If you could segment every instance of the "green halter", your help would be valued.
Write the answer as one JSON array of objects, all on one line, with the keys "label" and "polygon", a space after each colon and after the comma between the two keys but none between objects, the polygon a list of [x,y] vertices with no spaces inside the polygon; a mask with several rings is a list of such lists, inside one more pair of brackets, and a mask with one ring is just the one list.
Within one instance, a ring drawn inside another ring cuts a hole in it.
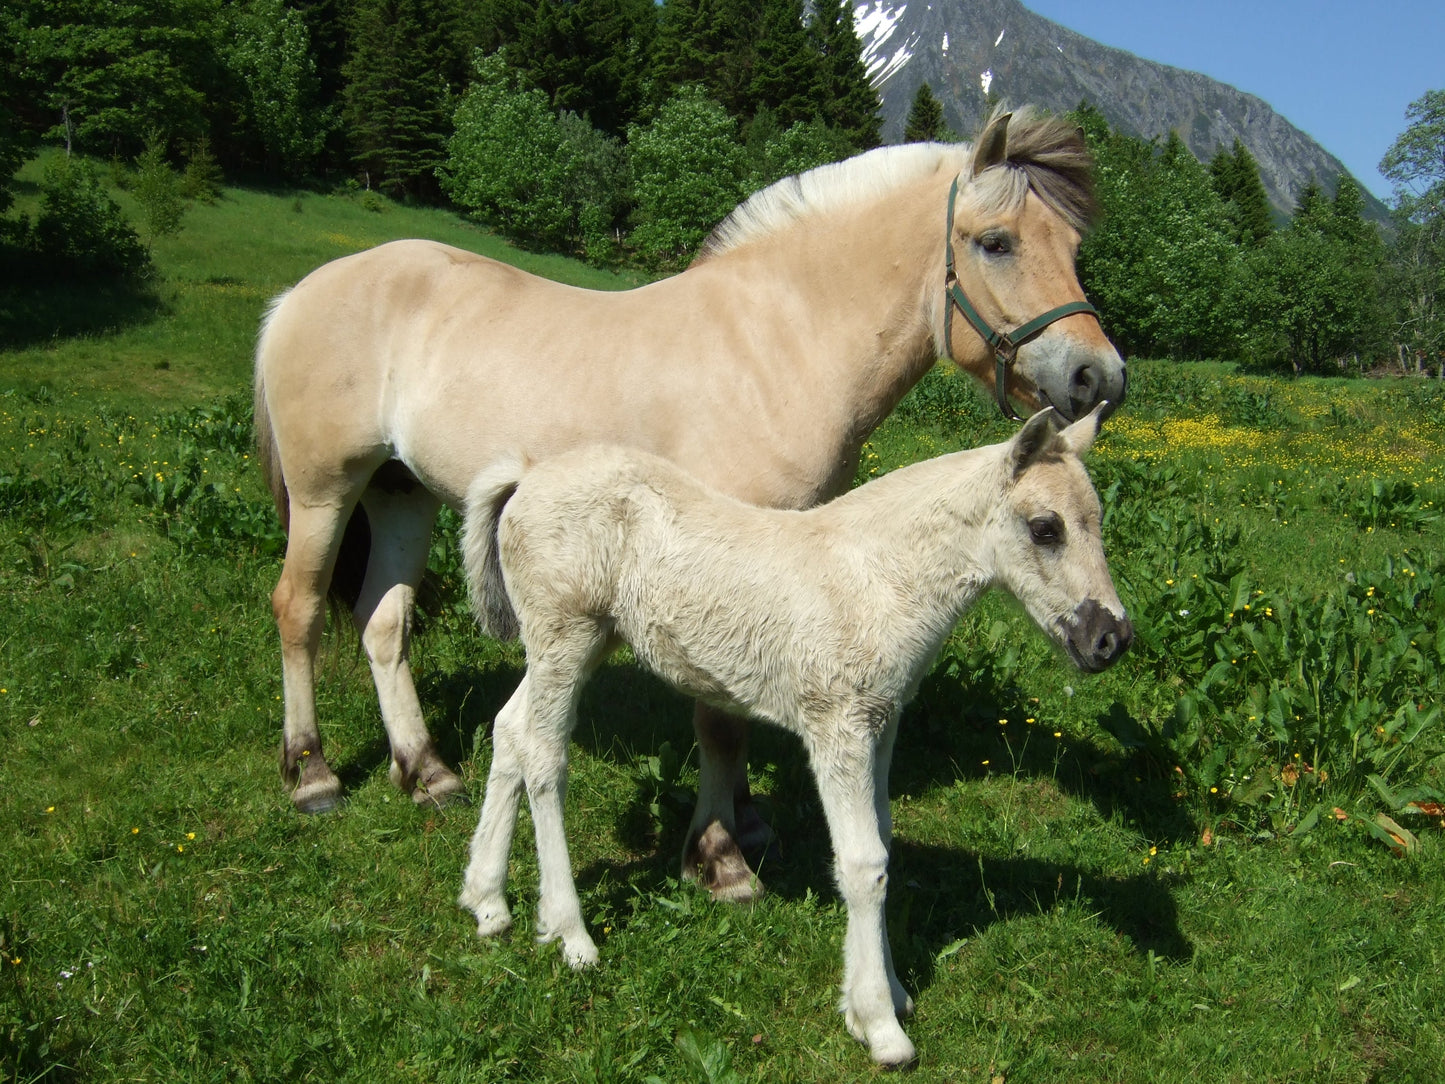
[{"label": "green halter", "polygon": [[[945,291],[947,302],[956,307],[994,352],[996,363],[995,391],[998,404],[1003,414],[1012,420],[1022,420],[1009,403],[1006,391],[1007,368],[1014,362],[1019,347],[1034,338],[1055,321],[1079,313],[1088,313],[1098,319],[1097,310],[1087,301],[1070,302],[1054,308],[1006,333],[994,330],[981,316],[966,296],[957,278],[952,240],[952,231],[959,180],[955,176],[949,195],[945,240],[946,248],[946,270]],[[951,333],[952,313],[946,304],[945,321],[945,346],[948,356],[952,361]]]}]

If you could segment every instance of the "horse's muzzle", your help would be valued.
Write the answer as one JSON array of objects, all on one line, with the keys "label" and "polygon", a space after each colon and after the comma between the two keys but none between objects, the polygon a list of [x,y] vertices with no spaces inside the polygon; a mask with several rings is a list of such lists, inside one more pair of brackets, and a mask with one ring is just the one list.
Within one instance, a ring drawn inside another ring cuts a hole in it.
[{"label": "horse's muzzle", "polygon": [[1133,633],[1132,624],[1126,616],[1117,616],[1092,599],[1087,599],[1076,607],[1073,619],[1067,629],[1065,646],[1073,662],[1085,672],[1099,672],[1113,665],[1132,643]]}]

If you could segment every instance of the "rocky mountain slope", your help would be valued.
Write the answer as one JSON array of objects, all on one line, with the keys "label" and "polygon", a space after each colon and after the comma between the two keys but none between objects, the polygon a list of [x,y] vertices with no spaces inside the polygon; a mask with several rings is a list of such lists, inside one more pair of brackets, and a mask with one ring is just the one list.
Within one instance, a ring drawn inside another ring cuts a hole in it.
[{"label": "rocky mountain slope", "polygon": [[[897,141],[919,85],[926,81],[943,106],[946,122],[957,132],[971,136],[996,98],[1013,105],[1032,103],[1063,112],[1085,100],[1097,107],[1117,130],[1148,139],[1175,130],[1195,154],[1206,162],[1238,137],[1258,161],[1264,185],[1278,214],[1288,214],[1304,186],[1314,178],[1331,191],[1345,166],[1261,99],[1206,76],[1145,60],[1123,50],[1107,47],[1029,11],[1019,0],[859,0],[854,4],[855,22],[870,73],[883,101],[884,140]],[[1384,207],[1366,193],[1372,212],[1383,215]]]}]

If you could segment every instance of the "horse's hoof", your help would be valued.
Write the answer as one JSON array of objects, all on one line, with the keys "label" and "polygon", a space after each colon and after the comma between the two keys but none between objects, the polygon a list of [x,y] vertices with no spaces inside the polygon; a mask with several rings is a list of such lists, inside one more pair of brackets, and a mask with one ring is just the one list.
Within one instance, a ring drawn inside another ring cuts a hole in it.
[{"label": "horse's hoof", "polygon": [[733,903],[750,904],[761,898],[764,892],[762,884],[749,868],[735,839],[721,823],[714,821],[686,848],[683,866],[684,880],[695,880],[705,886],[714,900]]},{"label": "horse's hoof", "polygon": [[434,774],[430,779],[418,782],[412,792],[412,799],[417,805],[441,808],[452,805],[462,805],[471,804],[464,781],[451,771],[443,771]]},{"label": "horse's hoof", "polygon": [[291,794],[291,801],[298,812],[309,815],[323,814],[336,808],[341,803],[341,787],[339,779],[332,777],[302,782]]}]

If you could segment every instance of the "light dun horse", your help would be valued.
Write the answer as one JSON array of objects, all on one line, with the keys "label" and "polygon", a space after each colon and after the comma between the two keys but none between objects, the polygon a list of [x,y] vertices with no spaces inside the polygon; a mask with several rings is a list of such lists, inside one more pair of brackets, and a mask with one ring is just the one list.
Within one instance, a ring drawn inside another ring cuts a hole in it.
[{"label": "light dun horse", "polygon": [[596,962],[570,869],[562,819],[569,741],[583,684],[612,648],[626,640],[647,669],[712,705],[777,724],[800,735],[814,771],[834,847],[838,883],[848,909],[842,1000],[848,1026],[882,1064],[907,1063],[915,1052],[898,1021],[912,1006],[894,971],[883,920],[891,831],[887,777],[899,716],[961,613],[995,582],[1016,596],[1036,623],[1085,671],[1103,670],[1125,651],[1133,634],[1111,581],[1100,540],[1100,506],[1079,457],[1095,440],[1100,409],[1058,433],[1050,410],[1036,414],[1010,442],[910,465],[807,512],[764,509],[718,494],[656,456],[620,448],[583,448],[530,468],[504,461],[479,475],[468,495],[463,547],[476,612],[493,626],[515,613],[528,657],[523,681],[496,719],[492,763],[460,902],[475,913],[481,935],[497,935],[512,922],[503,890],[522,786],[532,810],[540,868],[539,941],[559,939],[573,968]]},{"label": "light dun horse", "polygon": [[[472,254],[425,241],[396,242],[324,265],[278,300],[264,322],[257,351],[255,420],[261,461],[289,534],[285,564],[272,598],[282,646],[284,705],[282,768],[298,810],[320,812],[339,800],[340,782],[324,758],[315,710],[314,673],[328,589],[349,604],[371,666],[390,743],[392,779],[422,802],[462,793],[463,782],[438,758],[426,729],[407,661],[411,613],[439,504],[459,507],[471,480],[506,454],[539,460],[581,444],[608,441],[659,453],[719,489],[752,503],[802,509],[841,491],[851,478],[864,438],[945,351],[964,369],[1033,406],[1051,404],[1070,419],[1124,395],[1125,366],[1083,301],[1072,261],[1091,209],[1089,156],[1075,128],[1025,112],[993,119],[975,146],[915,145],[882,149],[783,181],[753,196],[723,222],[689,271],[638,289],[610,294],[563,286]],[[754,883],[735,841],[739,822],[763,829],[747,798],[745,723],[699,704],[700,791],[683,865],[721,897],[748,898]],[[1009,328],[1024,345],[999,337],[995,327]]]}]

